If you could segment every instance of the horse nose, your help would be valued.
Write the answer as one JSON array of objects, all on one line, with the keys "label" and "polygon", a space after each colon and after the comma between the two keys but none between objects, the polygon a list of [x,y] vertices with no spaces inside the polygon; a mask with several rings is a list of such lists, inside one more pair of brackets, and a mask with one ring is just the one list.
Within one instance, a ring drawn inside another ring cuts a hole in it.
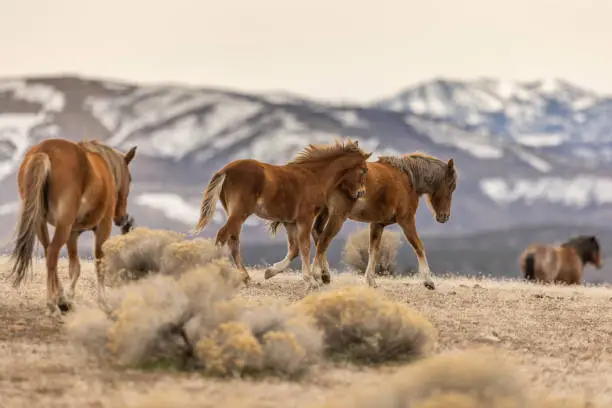
[{"label": "horse nose", "polygon": [[437,217],[437,221],[441,223],[445,223],[449,220],[450,216],[449,214],[442,214],[438,216]]},{"label": "horse nose", "polygon": [[365,191],[361,190],[358,190],[356,194],[356,198],[363,198],[365,195]]}]

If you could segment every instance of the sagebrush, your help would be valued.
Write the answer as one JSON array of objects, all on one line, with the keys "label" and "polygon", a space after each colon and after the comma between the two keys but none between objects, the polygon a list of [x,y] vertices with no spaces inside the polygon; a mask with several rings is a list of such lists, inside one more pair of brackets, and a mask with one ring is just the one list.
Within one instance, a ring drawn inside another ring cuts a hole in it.
[{"label": "sagebrush", "polygon": [[516,366],[498,352],[491,349],[475,349],[450,352],[424,359],[402,369],[392,376],[388,384],[382,387],[364,390],[357,385],[350,398],[342,397],[328,402],[322,408],[450,408],[585,408],[591,406],[585,400],[565,399],[536,395],[522,379]]},{"label": "sagebrush", "polygon": [[[364,274],[366,270],[369,258],[369,243],[370,235],[369,228],[365,228],[354,233],[349,236],[345,245],[342,255],[343,263],[360,274]],[[379,255],[379,261],[376,265],[375,270],[375,274],[381,276],[396,274],[396,265],[397,253],[400,242],[401,235],[397,232],[384,229],[382,236]]]},{"label": "sagebrush", "polygon": [[194,267],[203,266],[216,259],[225,259],[228,250],[211,244],[212,240],[199,238],[192,240],[187,240],[185,234],[164,230],[149,229],[145,227],[138,227],[126,234],[113,236],[106,241],[103,246],[104,254],[102,265],[109,284],[115,286],[128,281],[137,280],[150,274],[158,273],[168,275],[175,275]]},{"label": "sagebrush", "polygon": [[361,286],[352,286],[334,290],[312,293],[297,303],[296,307],[315,318],[318,327],[324,332],[327,351],[333,355],[345,357],[355,361],[377,363],[410,359],[425,356],[431,352],[437,336],[436,330],[428,320],[408,306],[388,298],[373,288]]},{"label": "sagebrush", "polygon": [[321,357],[323,348],[323,336],[312,318],[278,302],[250,306],[236,294],[242,274],[220,254],[210,240],[182,241],[179,237],[152,231],[150,238],[142,228],[132,239],[121,239],[107,266],[128,270],[135,265],[142,265],[143,249],[157,248],[162,255],[146,266],[155,267],[159,273],[152,274],[148,272],[138,279],[110,291],[103,309],[82,307],[69,317],[66,326],[71,339],[94,355],[118,365],[188,369],[195,369],[211,375],[232,376],[262,372],[290,376],[300,375]]}]

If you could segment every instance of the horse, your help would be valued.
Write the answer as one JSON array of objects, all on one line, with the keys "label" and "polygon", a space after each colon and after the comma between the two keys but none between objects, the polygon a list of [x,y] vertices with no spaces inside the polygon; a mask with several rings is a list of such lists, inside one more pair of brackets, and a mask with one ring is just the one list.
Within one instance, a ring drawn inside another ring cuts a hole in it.
[{"label": "horse", "polygon": [[318,288],[322,277],[312,275],[310,263],[310,236],[314,220],[325,204],[327,197],[332,190],[340,186],[353,198],[365,197],[366,191],[365,185],[366,161],[373,153],[366,153],[359,147],[358,142],[347,138],[345,142],[337,141],[331,144],[319,145],[310,144],[285,165],[275,165],[251,159],[242,159],[231,162],[213,175],[205,191],[201,206],[201,214],[196,226],[192,229],[192,233],[198,233],[211,221],[219,198],[227,215],[227,220],[217,233],[215,243],[220,246],[228,244],[235,264],[242,271],[244,284],[249,285],[250,277],[242,261],[239,238],[242,225],[250,215],[254,214],[265,220],[279,222],[285,226],[291,251],[301,251],[302,276],[309,288]]},{"label": "horse", "polygon": [[[427,289],[435,289],[427,259],[425,248],[417,233],[415,218],[421,196],[426,195],[428,204],[438,223],[446,223],[450,218],[452,197],[457,181],[457,175],[452,157],[446,162],[424,153],[416,152],[399,156],[382,156],[375,162],[367,162],[366,190],[368,195],[359,199],[349,196],[340,184],[329,196],[325,207],[317,217],[312,230],[318,256],[315,260],[314,265],[316,270],[322,269],[323,283],[330,284],[331,278],[325,253],[332,239],[340,230],[347,218],[356,221],[370,223],[369,259],[365,275],[369,287],[378,287],[374,275],[379,256],[382,234],[385,227],[398,223],[418,258],[419,272]],[[265,278],[268,279],[283,271],[298,254],[290,246],[285,259],[272,265],[265,273]],[[268,225],[269,234],[274,235],[281,224],[271,221]]]},{"label": "horse", "polygon": [[[14,261],[10,275],[13,279],[13,288],[21,285],[28,271],[32,269],[32,258],[36,236],[41,244],[45,253],[47,274],[47,304],[51,315],[71,310],[76,285],[80,275],[80,263],[78,255],[78,238],[83,231],[93,230],[95,237],[95,253],[98,301],[102,302],[104,298],[104,276],[100,263],[103,256],[102,245],[110,237],[113,221],[125,234],[134,220],[127,214],[127,203],[131,182],[129,165],[135,156],[137,146],[132,147],[125,155],[97,141],[87,141],[73,142],[68,140],[51,138],[36,144],[27,151],[21,163],[17,178],[22,207],[17,229],[17,241],[11,256]],[[60,249],[67,243],[71,284],[65,296],[57,275],[57,265]],[[50,241],[47,222],[56,228]]]},{"label": "horse", "polygon": [[596,237],[591,235],[581,235],[572,238],[558,246],[536,243],[529,245],[520,255],[519,262],[522,273],[525,279],[529,281],[537,281],[545,283],[564,283],[569,285],[581,283],[584,266],[589,263],[593,264],[598,270],[602,267],[602,263],[599,243]]}]

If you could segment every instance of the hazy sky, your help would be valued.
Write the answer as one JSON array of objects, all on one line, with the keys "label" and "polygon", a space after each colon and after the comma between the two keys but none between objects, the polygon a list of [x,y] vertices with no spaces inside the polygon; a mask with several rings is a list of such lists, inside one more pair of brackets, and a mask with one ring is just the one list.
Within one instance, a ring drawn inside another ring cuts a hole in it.
[{"label": "hazy sky", "polygon": [[530,79],[560,77],[601,92],[612,93],[612,0],[213,0],[3,0],[0,9],[0,76],[39,73],[76,73],[147,82],[155,81],[174,82],[257,91],[284,90],[315,97],[363,101],[391,94],[417,82],[437,76],[464,78],[495,76],[511,79]]}]

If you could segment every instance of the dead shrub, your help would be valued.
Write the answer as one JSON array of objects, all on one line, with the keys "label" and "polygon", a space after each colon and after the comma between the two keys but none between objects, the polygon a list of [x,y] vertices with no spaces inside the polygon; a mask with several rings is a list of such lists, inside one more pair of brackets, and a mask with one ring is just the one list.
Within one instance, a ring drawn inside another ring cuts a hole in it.
[{"label": "dead shrub", "polygon": [[103,245],[104,256],[102,263],[108,283],[113,286],[126,281],[136,280],[151,273],[159,272],[161,268],[163,250],[167,245],[184,240],[186,235],[167,230],[154,230],[143,227],[138,227],[126,234],[112,236]]},{"label": "dead shrub", "polygon": [[[369,228],[364,228],[352,234],[348,237],[342,256],[343,261],[346,265],[360,274],[364,274],[367,268],[369,256],[369,241],[370,235]],[[382,236],[380,247],[379,261],[375,268],[375,273],[380,276],[390,275],[394,275],[396,271],[396,263],[397,253],[400,242],[400,233],[388,230],[384,230]]]},{"label": "dead shrub", "polygon": [[93,354],[118,365],[155,368],[196,369],[208,374],[222,376],[240,376],[244,374],[265,373],[288,376],[298,376],[318,360],[322,352],[323,336],[309,317],[281,304],[247,305],[243,299],[236,297],[236,282],[241,282],[241,273],[225,259],[213,259],[209,264],[171,275],[154,274],[110,291],[105,312],[96,309],[80,308],[68,317],[67,328],[70,339]]},{"label": "dead shrub", "polygon": [[576,401],[535,397],[522,380],[516,367],[491,349],[480,349],[447,353],[424,359],[401,370],[391,377],[388,385],[363,392],[357,391],[352,398],[331,401],[323,407],[332,408],[350,407],[361,408],[536,408],[586,408],[583,402]]},{"label": "dead shrub", "polygon": [[175,275],[191,268],[205,265],[214,260],[225,258],[226,254],[226,249],[214,245],[213,240],[198,238],[193,240],[184,240],[168,243],[163,250],[161,261],[160,269],[162,273]]},{"label": "dead shrub", "polygon": [[356,361],[376,363],[395,360],[404,360],[426,355],[432,350],[437,334],[430,322],[408,306],[390,299],[370,287],[357,286],[310,294],[299,302],[296,306],[315,319],[317,326],[323,330],[327,352],[333,355],[344,356]]}]

